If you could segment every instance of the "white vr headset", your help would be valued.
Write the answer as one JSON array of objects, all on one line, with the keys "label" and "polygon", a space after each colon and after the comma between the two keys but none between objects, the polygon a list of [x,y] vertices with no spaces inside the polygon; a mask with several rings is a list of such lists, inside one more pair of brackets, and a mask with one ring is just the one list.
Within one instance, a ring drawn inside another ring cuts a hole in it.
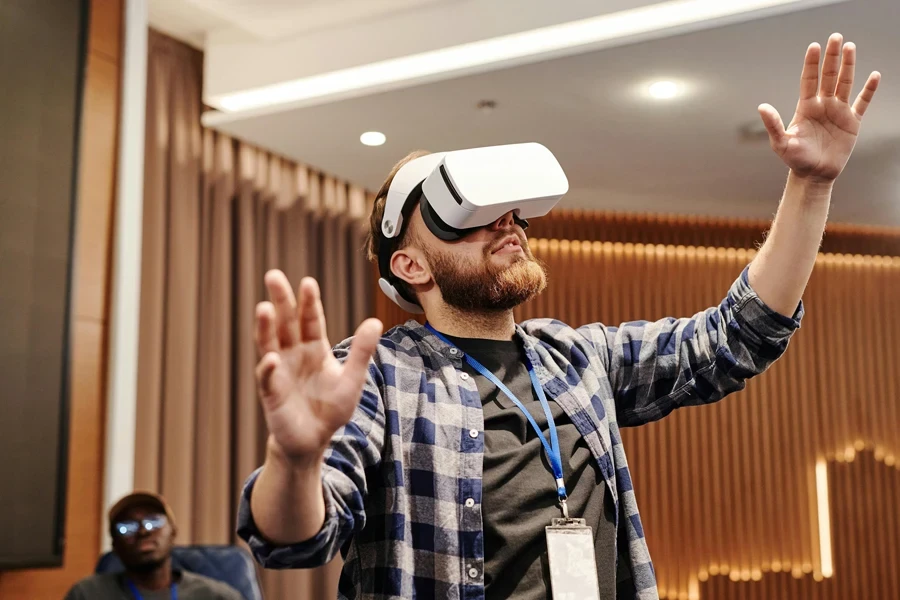
[{"label": "white vr headset", "polygon": [[458,240],[480,228],[489,225],[512,210],[515,222],[524,228],[528,225],[526,219],[546,215],[568,190],[568,181],[558,161],[546,147],[537,143],[522,143],[431,154],[411,160],[398,170],[389,188],[381,227],[385,239],[378,251],[381,290],[403,309],[413,313],[423,313],[422,308],[411,298],[404,296],[393,283],[397,281],[390,268],[393,244],[386,241],[399,236],[404,228],[404,216],[409,214],[413,203],[418,203],[424,222],[435,236],[446,241]]}]

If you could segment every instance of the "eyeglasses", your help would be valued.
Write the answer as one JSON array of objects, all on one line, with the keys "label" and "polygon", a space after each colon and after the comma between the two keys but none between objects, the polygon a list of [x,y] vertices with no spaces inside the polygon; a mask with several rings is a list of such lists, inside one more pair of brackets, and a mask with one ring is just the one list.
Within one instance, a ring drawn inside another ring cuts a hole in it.
[{"label": "eyeglasses", "polygon": [[163,515],[158,515],[140,520],[129,520],[116,522],[113,527],[114,533],[121,537],[131,537],[137,534],[141,530],[149,532],[154,530],[163,528],[167,523],[167,518]]}]

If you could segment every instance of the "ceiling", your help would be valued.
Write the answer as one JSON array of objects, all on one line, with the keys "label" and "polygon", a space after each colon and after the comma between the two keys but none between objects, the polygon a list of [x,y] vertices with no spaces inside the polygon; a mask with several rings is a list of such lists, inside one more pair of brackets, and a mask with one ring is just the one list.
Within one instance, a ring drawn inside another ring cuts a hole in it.
[{"label": "ceiling", "polygon": [[400,11],[414,9],[428,4],[448,0],[148,0],[148,12],[151,26],[198,48],[205,47],[208,34],[226,32],[232,35],[242,35],[247,39],[263,41],[277,39],[306,32],[355,23]]},{"label": "ceiling", "polygon": [[[836,188],[831,220],[900,227],[900,120],[894,115],[900,104],[900,37],[896,33],[897,0],[856,0],[526,64],[302,107],[212,118],[216,128],[375,191],[394,162],[413,149],[443,150],[522,141],[539,141],[554,151],[570,179],[570,191],[562,205],[592,209],[766,218],[774,214],[787,171],[764,141],[747,141],[738,132],[744,127],[757,128],[759,103],[773,103],[787,122],[793,113],[804,49],[812,40],[824,43],[831,32],[839,31],[858,45],[858,80],[875,68],[883,73],[882,85],[867,115],[856,151]],[[341,37],[341,12],[358,29],[402,14],[407,19],[450,5],[457,12],[476,0],[302,0],[180,0],[149,0],[152,26],[207,49],[207,73],[215,71],[215,87],[228,87],[229,64],[215,59],[219,51],[247,57],[243,66],[233,59],[235,80],[262,69],[251,60],[256,52],[314,40],[321,53],[343,52],[348,45]],[[684,96],[663,102],[644,97],[648,81],[670,78],[685,84]],[[359,134],[372,129],[386,133],[388,143],[375,148],[360,145]],[[281,15],[281,28],[266,28],[264,19]],[[485,98],[497,103],[491,112],[475,108]],[[285,62],[302,63],[307,54],[298,51]]]}]

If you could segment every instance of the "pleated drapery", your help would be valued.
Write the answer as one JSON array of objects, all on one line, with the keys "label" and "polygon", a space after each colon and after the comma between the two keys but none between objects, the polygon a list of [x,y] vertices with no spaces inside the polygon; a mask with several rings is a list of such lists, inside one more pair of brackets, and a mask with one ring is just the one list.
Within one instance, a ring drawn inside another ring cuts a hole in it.
[{"label": "pleated drapery", "polygon": [[[253,333],[255,304],[266,297],[262,277],[268,268],[281,268],[295,285],[306,275],[318,278],[327,315],[329,336],[336,341],[344,340],[368,314],[374,284],[362,250],[369,208],[364,190],[200,127],[200,54],[156,32],[151,33],[149,61],[135,476],[135,487],[163,493],[178,519],[178,543],[234,543],[237,500],[243,480],[262,463],[267,432],[256,396],[254,369],[257,359]],[[320,570],[263,573],[267,600],[335,597],[340,565],[340,559]]]}]

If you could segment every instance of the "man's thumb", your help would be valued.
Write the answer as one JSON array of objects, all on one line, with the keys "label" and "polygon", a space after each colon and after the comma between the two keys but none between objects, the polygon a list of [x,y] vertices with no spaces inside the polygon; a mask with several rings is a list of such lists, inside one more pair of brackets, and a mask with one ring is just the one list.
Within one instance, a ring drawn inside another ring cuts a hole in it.
[{"label": "man's thumb", "polygon": [[383,325],[381,321],[373,317],[363,322],[355,332],[349,355],[345,363],[345,373],[356,381],[364,381],[367,371],[369,361],[374,353],[383,331]]},{"label": "man's thumb", "polygon": [[762,104],[758,107],[758,111],[769,136],[771,146],[777,151],[783,145],[785,133],[784,124],[779,114],[775,108],[768,104]]}]

